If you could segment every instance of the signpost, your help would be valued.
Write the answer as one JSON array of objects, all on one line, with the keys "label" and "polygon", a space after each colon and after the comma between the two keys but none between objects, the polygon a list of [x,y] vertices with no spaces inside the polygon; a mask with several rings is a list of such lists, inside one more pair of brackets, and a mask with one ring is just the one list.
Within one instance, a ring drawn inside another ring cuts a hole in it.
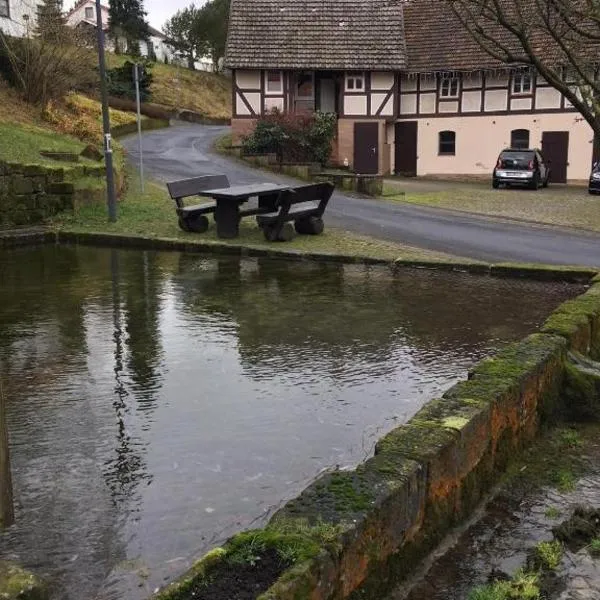
[{"label": "signpost", "polygon": [[144,193],[144,178],[143,155],[142,135],[141,118],[141,110],[139,76],[140,65],[135,63],[133,68],[134,70],[134,76],[136,92],[137,118],[138,137],[139,157],[139,166],[140,174],[141,192]]},{"label": "signpost", "polygon": [[110,130],[110,119],[108,103],[108,97],[106,81],[106,70],[104,50],[104,33],[100,0],[96,0],[97,35],[100,78],[100,83],[102,107],[104,140],[104,147],[106,174],[107,194],[108,214],[110,222],[116,222],[117,218],[116,196],[115,191],[113,166],[112,141]]}]

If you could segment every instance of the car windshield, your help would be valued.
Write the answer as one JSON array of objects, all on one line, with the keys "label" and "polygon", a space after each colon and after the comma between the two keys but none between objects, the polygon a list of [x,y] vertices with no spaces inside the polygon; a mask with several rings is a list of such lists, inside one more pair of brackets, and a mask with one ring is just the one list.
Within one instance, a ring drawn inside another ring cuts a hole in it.
[{"label": "car windshield", "polygon": [[499,162],[501,168],[519,170],[528,170],[530,163],[532,163],[534,159],[534,152],[504,152],[500,154]]}]

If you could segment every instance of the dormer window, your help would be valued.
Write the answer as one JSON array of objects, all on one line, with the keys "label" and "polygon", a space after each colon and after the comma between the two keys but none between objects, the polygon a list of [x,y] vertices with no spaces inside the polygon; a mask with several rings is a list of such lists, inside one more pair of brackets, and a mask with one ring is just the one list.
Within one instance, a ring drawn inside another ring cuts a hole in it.
[{"label": "dormer window", "polygon": [[459,86],[459,81],[458,77],[446,77],[446,76],[441,79],[440,94],[441,98],[458,98]]},{"label": "dormer window", "polygon": [[530,94],[532,90],[532,79],[531,74],[528,70],[524,72],[516,73],[513,74],[512,87],[512,94]]},{"label": "dormer window", "polygon": [[3,17],[10,18],[9,0],[0,0],[0,17]]},{"label": "dormer window", "polygon": [[267,94],[283,94],[283,75],[282,71],[266,71],[265,76],[265,90]]},{"label": "dormer window", "polygon": [[88,20],[93,20],[94,18],[94,8],[92,7],[86,7],[85,10],[85,18]]},{"label": "dormer window", "polygon": [[365,90],[364,81],[364,76],[363,72],[358,74],[347,74],[345,81],[345,90],[351,92],[361,92]]}]

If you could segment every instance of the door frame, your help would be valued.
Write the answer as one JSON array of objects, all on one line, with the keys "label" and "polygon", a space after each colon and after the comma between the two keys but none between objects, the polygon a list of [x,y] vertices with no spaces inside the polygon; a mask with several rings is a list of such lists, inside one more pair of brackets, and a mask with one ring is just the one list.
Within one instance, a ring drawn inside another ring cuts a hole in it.
[{"label": "door frame", "polygon": [[[380,170],[380,126],[378,121],[359,121],[354,123],[353,132],[353,165],[355,173],[366,174],[379,174]],[[363,158],[365,163],[368,167],[362,168],[359,172],[357,164],[362,164]],[[372,140],[368,137],[374,134]],[[356,159],[360,156],[360,161]],[[362,151],[362,155],[358,153]]]}]

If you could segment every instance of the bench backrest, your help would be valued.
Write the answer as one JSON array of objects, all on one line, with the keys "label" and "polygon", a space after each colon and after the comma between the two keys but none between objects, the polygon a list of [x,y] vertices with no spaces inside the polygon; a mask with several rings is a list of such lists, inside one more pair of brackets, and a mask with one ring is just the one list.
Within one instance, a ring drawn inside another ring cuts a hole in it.
[{"label": "bench backrest", "polygon": [[298,187],[286,194],[281,203],[283,208],[289,199],[289,206],[305,202],[320,202],[315,211],[315,216],[322,217],[323,214],[335,188],[333,184],[329,182],[311,184]]},{"label": "bench backrest", "polygon": [[183,208],[183,199],[192,196],[198,196],[204,191],[212,189],[218,189],[230,187],[229,181],[226,175],[218,174],[220,175],[208,175],[167,183],[168,190],[171,197],[175,202],[178,208]]}]

